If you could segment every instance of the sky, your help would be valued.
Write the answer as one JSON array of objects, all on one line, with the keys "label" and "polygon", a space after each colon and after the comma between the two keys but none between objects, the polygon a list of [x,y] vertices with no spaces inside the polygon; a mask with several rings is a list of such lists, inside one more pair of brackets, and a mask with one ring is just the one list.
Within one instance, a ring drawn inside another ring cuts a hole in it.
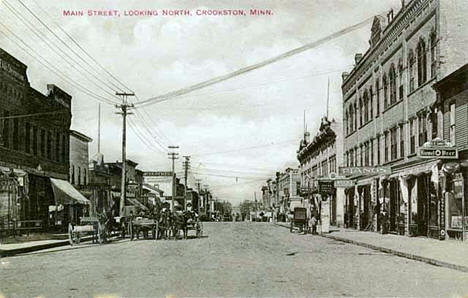
[{"label": "sky", "polygon": [[[138,102],[210,79],[262,61],[317,40],[352,25],[386,12],[392,8],[397,12],[401,5],[399,0],[0,0],[0,46],[28,66],[28,77],[32,87],[45,93],[47,84],[53,83],[72,95],[72,128],[93,138],[89,148],[91,158],[97,153],[98,125],[98,100],[81,91],[82,87],[115,102],[117,79],[138,96],[130,99],[136,107],[128,118],[127,158],[139,163],[138,169],[153,171],[170,171],[167,145],[177,145],[180,158],[176,163],[177,177],[182,177],[182,156],[191,155],[189,186],[194,187],[197,178],[211,190],[216,198],[236,204],[247,199],[261,198],[261,186],[278,171],[283,171],[288,167],[298,167],[296,152],[304,130],[304,117],[312,137],[316,134],[320,120],[327,112],[327,86],[329,81],[329,117],[342,121],[341,72],[352,70],[355,53],[365,53],[369,45],[371,22],[359,29],[307,51],[223,82],[170,100],[138,108]],[[121,159],[121,140],[122,118],[113,104],[101,103],[101,150],[107,163]],[[195,16],[197,10],[244,9],[247,16]],[[87,10],[118,10],[121,17],[87,16]],[[157,10],[160,15],[125,17],[124,13],[131,10]],[[171,10],[183,9],[192,11],[192,16],[161,16],[162,9]],[[273,14],[264,16],[248,16],[250,8],[270,9]],[[84,16],[63,16],[63,10],[84,11]],[[13,32],[35,51],[25,48],[3,25]],[[49,69],[33,58],[39,54]],[[88,56],[70,40],[69,36],[75,40]],[[62,39],[63,44],[44,25]],[[37,20],[28,9],[43,22]]]}]

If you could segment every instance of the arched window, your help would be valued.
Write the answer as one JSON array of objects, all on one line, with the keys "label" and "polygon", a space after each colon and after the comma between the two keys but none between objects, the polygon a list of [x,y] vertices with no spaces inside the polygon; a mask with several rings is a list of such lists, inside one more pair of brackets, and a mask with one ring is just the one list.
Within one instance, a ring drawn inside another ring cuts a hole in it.
[{"label": "arched window", "polygon": [[414,78],[414,70],[415,58],[413,50],[410,50],[408,57],[409,76],[409,88],[410,92],[414,91],[415,87]]},{"label": "arched window", "polygon": [[426,82],[427,74],[427,68],[426,51],[426,47],[425,43],[423,39],[421,39],[418,44],[417,51],[417,56],[418,76],[418,87],[422,85],[422,84]]},{"label": "arched window", "polygon": [[388,84],[386,74],[384,74],[383,77],[382,82],[383,80],[383,86],[384,98],[383,96],[384,102],[384,109],[386,109],[388,105]]},{"label": "arched window", "polygon": [[435,77],[436,71],[436,60],[437,62],[436,53],[436,48],[437,42],[436,38],[436,34],[434,31],[431,33],[430,40],[430,44],[431,50],[430,48],[431,54],[431,78]]},{"label": "arched window", "polygon": [[349,123],[349,133],[352,133],[354,130],[353,126],[354,124],[354,116],[353,109],[353,105],[352,102],[349,108],[349,118],[350,116]]},{"label": "arched window", "polygon": [[391,64],[389,72],[390,90],[390,104],[392,104],[396,102],[396,74],[394,64]]},{"label": "arched window", "polygon": [[403,64],[400,58],[398,68],[398,87],[399,85],[398,92],[399,100],[402,100],[403,98],[404,91],[403,82]]}]

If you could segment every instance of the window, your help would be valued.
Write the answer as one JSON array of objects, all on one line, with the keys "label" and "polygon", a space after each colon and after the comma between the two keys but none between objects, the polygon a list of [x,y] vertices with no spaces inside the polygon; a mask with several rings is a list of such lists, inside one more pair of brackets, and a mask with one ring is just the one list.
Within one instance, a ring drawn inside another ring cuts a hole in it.
[{"label": "window", "polygon": [[399,95],[399,100],[402,100],[403,98],[404,91],[403,76],[403,66],[401,61],[400,60],[399,67],[398,75],[399,77],[399,91],[398,89]]},{"label": "window", "polygon": [[438,132],[438,125],[437,112],[433,112],[431,115],[431,120],[432,128],[431,139],[437,138]]},{"label": "window", "polygon": [[414,54],[412,50],[410,50],[410,53],[408,58],[409,72],[409,88],[410,92],[414,91],[415,87],[414,82],[414,67],[415,59]]},{"label": "window", "polygon": [[363,149],[363,145],[360,145],[359,152],[359,166],[363,166],[363,156],[364,154]]},{"label": "window", "polygon": [[5,118],[3,120],[3,146],[7,148],[11,147],[10,146],[9,138],[10,136],[10,129],[9,125],[10,121],[8,118],[10,116],[8,111],[4,111],[4,116]]},{"label": "window", "polygon": [[370,145],[369,147],[369,142],[366,142],[364,145],[364,166],[369,166],[370,164],[369,165],[370,160],[369,151]]},{"label": "window", "polygon": [[354,154],[353,149],[349,149],[351,150],[348,152],[350,152],[349,161],[350,167],[353,167],[354,165]]},{"label": "window", "polygon": [[437,58],[436,57],[436,45],[437,43],[436,36],[435,32],[432,32],[430,39],[430,44],[431,50],[430,48],[431,54],[431,78],[435,77],[436,73]]},{"label": "window", "polygon": [[78,174],[77,179],[78,177],[77,184],[77,185],[81,185],[81,169],[82,168],[78,167]]},{"label": "window", "polygon": [[384,109],[386,109],[388,105],[388,85],[386,75],[384,74],[383,80],[383,84],[384,100]]},{"label": "window", "polygon": [[369,120],[372,120],[373,118],[373,92],[372,87],[370,87],[369,92],[369,108],[370,112],[369,116]]},{"label": "window", "polygon": [[66,139],[65,135],[62,135],[62,162],[66,162],[67,160],[67,149],[66,151],[67,146]]},{"label": "window", "polygon": [[362,126],[363,124],[363,107],[362,100],[360,97],[359,102],[359,125]]},{"label": "window", "polygon": [[47,139],[46,143],[47,149],[47,157],[48,159],[52,159],[51,150],[52,152],[52,136],[50,132],[47,132]]},{"label": "window", "polygon": [[40,144],[41,152],[41,156],[44,157],[45,157],[46,147],[46,134],[45,130],[41,129]]},{"label": "window", "polygon": [[37,127],[33,127],[33,145],[32,150],[33,148],[33,153],[36,157],[38,153],[38,131]]},{"label": "window", "polygon": [[19,148],[19,122],[18,118],[14,118],[13,121],[13,148],[14,150],[18,150]]},{"label": "window", "polygon": [[369,120],[369,101],[367,89],[364,94],[364,123],[367,123]]},{"label": "window", "polygon": [[330,156],[329,163],[329,171],[335,173],[336,173],[336,157],[334,154],[331,158]]},{"label": "window", "polygon": [[58,132],[56,133],[55,142],[55,159],[58,163],[60,160],[60,136]]},{"label": "window", "polygon": [[455,120],[456,112],[455,107],[456,109],[455,103],[451,103],[450,106],[450,142],[454,145],[456,144],[455,133]]},{"label": "window", "polygon": [[390,68],[389,74],[390,86],[390,105],[395,103],[396,101],[396,77],[395,68],[393,64],[392,64]]},{"label": "window", "polygon": [[372,138],[370,141],[370,166],[374,166],[374,143]]},{"label": "window", "polygon": [[385,160],[383,161],[388,162],[389,152],[389,133],[387,132],[385,132],[384,139],[384,156],[385,154],[384,159]]},{"label": "window", "polygon": [[345,135],[348,135],[349,133],[349,118],[348,111],[345,111],[345,119],[344,123],[346,123],[345,128]]},{"label": "window", "polygon": [[75,167],[73,164],[71,167],[70,182],[71,184],[75,184]]},{"label": "window", "polygon": [[354,132],[357,128],[358,121],[356,120],[358,119],[357,116],[357,103],[354,103],[354,126],[353,130]]},{"label": "window", "polygon": [[414,118],[410,120],[410,154],[411,154],[415,153],[416,149],[415,146],[416,148],[416,121]]},{"label": "window", "polygon": [[404,125],[401,125],[400,128],[400,158],[403,158],[405,155],[405,146],[404,142],[405,138],[404,129]]},{"label": "window", "polygon": [[380,145],[381,147],[380,142],[380,136],[378,136],[377,139],[376,149],[377,151],[377,165],[380,165],[381,163],[381,156],[380,151],[381,153],[380,148],[381,150]]},{"label": "window", "polygon": [[391,135],[391,160],[395,160],[397,157],[397,128],[393,128],[390,133]]},{"label": "window", "polygon": [[420,115],[419,118],[419,146],[422,146],[427,140],[427,132],[426,119],[424,115]]},{"label": "window", "polygon": [[376,117],[378,117],[380,113],[380,96],[379,98],[380,91],[379,80],[377,79],[375,83],[376,95]]},{"label": "window", "polygon": [[26,123],[25,126],[25,151],[26,153],[30,153],[31,152],[30,147],[30,140],[31,136],[30,131],[31,133],[31,127],[29,123]]},{"label": "window", "polygon": [[426,47],[425,43],[423,39],[421,39],[418,44],[417,53],[418,59],[417,63],[418,69],[418,87],[425,83],[427,78],[427,68],[426,51]]}]

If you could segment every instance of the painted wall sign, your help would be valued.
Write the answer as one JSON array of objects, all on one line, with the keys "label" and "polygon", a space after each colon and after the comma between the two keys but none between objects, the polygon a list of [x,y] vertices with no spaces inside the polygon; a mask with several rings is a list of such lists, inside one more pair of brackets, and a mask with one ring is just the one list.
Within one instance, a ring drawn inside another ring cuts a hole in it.
[{"label": "painted wall sign", "polygon": [[144,171],[143,176],[172,176],[172,172],[170,171],[153,171],[151,172],[145,172]]},{"label": "painted wall sign", "polygon": [[389,167],[339,167],[339,174],[344,176],[365,175],[387,175],[391,174],[391,168]]}]

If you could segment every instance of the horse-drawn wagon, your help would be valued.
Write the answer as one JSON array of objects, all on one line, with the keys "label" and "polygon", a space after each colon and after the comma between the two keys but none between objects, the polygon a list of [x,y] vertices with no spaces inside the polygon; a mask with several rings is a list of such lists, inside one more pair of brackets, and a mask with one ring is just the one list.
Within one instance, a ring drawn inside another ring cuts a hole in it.
[{"label": "horse-drawn wagon", "polygon": [[299,228],[299,231],[302,232],[307,233],[308,225],[307,213],[307,209],[303,207],[295,207],[292,213],[292,217],[290,227],[290,233],[291,231],[292,233],[295,228]]},{"label": "horse-drawn wagon", "polygon": [[70,222],[68,229],[69,241],[70,245],[79,244],[82,236],[85,235],[92,235],[92,242],[102,244],[106,239],[106,235],[104,227],[101,223],[97,217],[80,217],[80,225],[74,225]]}]

